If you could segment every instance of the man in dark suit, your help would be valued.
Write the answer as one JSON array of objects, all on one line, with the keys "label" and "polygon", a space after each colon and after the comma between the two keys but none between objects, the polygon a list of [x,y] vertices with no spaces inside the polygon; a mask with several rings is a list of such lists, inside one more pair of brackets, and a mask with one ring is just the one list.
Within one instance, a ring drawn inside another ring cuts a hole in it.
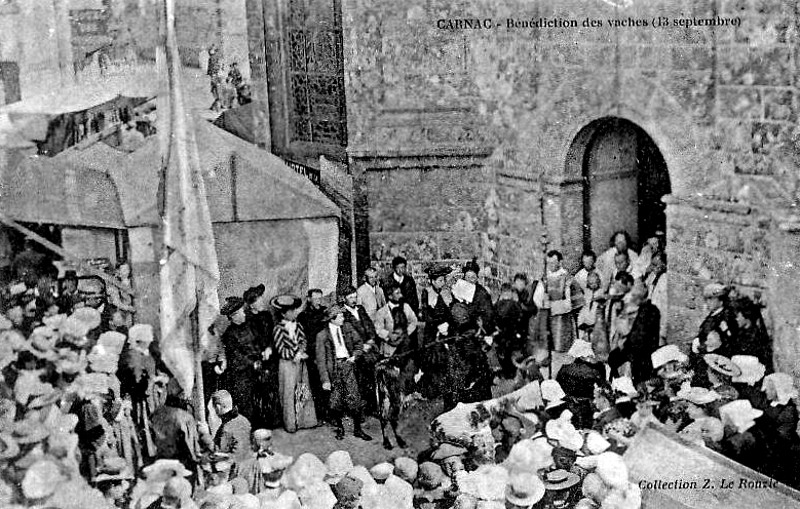
[{"label": "man in dark suit", "polygon": [[371,415],[375,413],[377,405],[375,390],[375,364],[379,359],[376,348],[376,333],[374,324],[363,306],[358,304],[358,297],[357,290],[351,286],[347,286],[343,292],[343,313],[345,322],[343,328],[356,335],[363,346],[363,353],[356,361],[355,367],[356,377],[365,406],[364,410],[366,415]]},{"label": "man in dark suit", "polygon": [[[609,364],[612,369],[612,373],[619,374],[619,369],[626,363],[630,363],[630,376],[635,384],[643,382],[651,377],[653,369],[652,365],[651,354],[659,348],[660,314],[658,308],[646,299],[647,290],[642,282],[638,281],[625,298],[625,305],[621,314],[623,320],[617,330],[619,338],[609,356]],[[625,328],[629,329],[626,334]]]},{"label": "man in dark suit", "polygon": [[316,340],[316,359],[323,390],[330,394],[329,409],[336,423],[336,440],[342,440],[344,436],[343,416],[350,413],[354,422],[354,436],[366,441],[373,439],[360,428],[363,420],[363,403],[355,374],[355,365],[359,357],[363,356],[363,346],[358,335],[350,328],[344,328],[346,311],[341,307],[333,306],[326,311],[327,326],[318,333]]},{"label": "man in dark suit", "polygon": [[415,315],[419,315],[419,301],[416,283],[412,276],[407,273],[407,262],[405,258],[401,256],[396,256],[392,262],[392,273],[386,278],[382,285],[383,289],[395,286],[399,286],[401,290],[403,302],[409,305]]}]

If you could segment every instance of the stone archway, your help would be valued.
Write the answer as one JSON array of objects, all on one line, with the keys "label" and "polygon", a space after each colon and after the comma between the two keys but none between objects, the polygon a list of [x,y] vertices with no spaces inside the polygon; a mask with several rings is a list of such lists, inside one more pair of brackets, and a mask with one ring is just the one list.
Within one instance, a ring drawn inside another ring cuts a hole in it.
[{"label": "stone archway", "polygon": [[664,157],[652,138],[637,124],[619,117],[602,117],[587,124],[577,132],[568,149],[565,162],[566,183],[573,195],[572,206],[580,209],[563,217],[562,233],[576,245],[568,250],[574,253],[580,250],[590,248],[599,253],[606,249],[609,237],[615,230],[624,229],[630,233],[637,246],[659,230],[666,231],[665,205],[660,199],[671,192],[670,178]]}]

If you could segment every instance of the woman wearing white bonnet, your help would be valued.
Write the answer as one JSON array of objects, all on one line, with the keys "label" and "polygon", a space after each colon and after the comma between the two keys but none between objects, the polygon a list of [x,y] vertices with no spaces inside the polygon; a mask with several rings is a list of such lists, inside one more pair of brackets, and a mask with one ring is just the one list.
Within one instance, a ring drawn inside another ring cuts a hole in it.
[{"label": "woman wearing white bonnet", "polygon": [[766,366],[760,362],[757,357],[748,355],[732,355],[731,360],[741,371],[741,373],[732,377],[731,381],[733,387],[738,391],[740,399],[748,399],[754,407],[763,408],[767,403],[765,399],[764,394],[761,390],[761,383],[766,372]]},{"label": "woman wearing white bonnet", "polygon": [[720,407],[720,418],[725,427],[725,436],[720,444],[724,455],[740,463],[755,470],[761,471],[765,463],[764,444],[757,441],[754,434],[750,430],[756,425],[756,420],[763,415],[763,411],[753,408],[748,400],[740,399],[726,404]]},{"label": "woman wearing white bonnet", "polygon": [[762,386],[764,392],[769,403],[765,407],[763,419],[765,424],[764,429],[769,430],[768,438],[772,450],[776,451],[769,460],[772,470],[768,475],[792,486],[797,486],[800,481],[800,472],[797,468],[797,459],[800,455],[800,436],[796,433],[798,422],[798,415],[797,402],[798,393],[791,375],[784,373],[773,373],[765,377]]},{"label": "woman wearing white bonnet", "polygon": [[575,414],[575,424],[580,428],[589,428],[592,423],[592,414],[591,401],[593,397],[595,385],[604,385],[606,378],[606,370],[604,364],[597,362],[591,343],[580,339],[576,339],[567,354],[575,359],[572,363],[563,365],[559,370],[556,379],[568,397],[571,408]]}]

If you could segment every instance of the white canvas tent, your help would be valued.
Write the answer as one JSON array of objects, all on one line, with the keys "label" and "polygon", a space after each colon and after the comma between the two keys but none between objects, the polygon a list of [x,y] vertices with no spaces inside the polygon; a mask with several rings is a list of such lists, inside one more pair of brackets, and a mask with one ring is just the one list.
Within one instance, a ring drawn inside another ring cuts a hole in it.
[{"label": "white canvas tent", "polygon": [[[215,236],[221,275],[219,290],[221,298],[241,294],[248,287],[264,282],[268,293],[290,292],[302,295],[310,287],[321,288],[325,294],[335,292],[337,280],[339,209],[309,181],[296,173],[279,158],[198,118],[195,123],[197,140]],[[73,159],[88,167],[108,172],[117,187],[125,224],[129,228],[154,227],[159,224],[158,203],[161,157],[157,138],[152,136],[142,147],[131,153],[121,152],[102,143],[95,144],[85,149],[72,149],[57,157]]]}]

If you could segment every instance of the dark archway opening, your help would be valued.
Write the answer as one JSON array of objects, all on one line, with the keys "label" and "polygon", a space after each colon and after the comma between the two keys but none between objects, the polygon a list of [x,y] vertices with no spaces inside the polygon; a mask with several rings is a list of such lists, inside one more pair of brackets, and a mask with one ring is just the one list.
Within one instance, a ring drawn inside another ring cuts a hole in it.
[{"label": "dark archway opening", "polygon": [[606,117],[591,122],[577,134],[570,148],[567,161],[567,172],[578,173],[582,180],[583,212],[582,239],[584,249],[590,248],[599,253],[607,249],[610,236],[616,230],[628,230],[637,248],[659,230],[665,231],[666,225],[665,205],[660,199],[671,192],[669,176],[665,160],[654,142],[644,130],[632,122],[617,117]]}]

